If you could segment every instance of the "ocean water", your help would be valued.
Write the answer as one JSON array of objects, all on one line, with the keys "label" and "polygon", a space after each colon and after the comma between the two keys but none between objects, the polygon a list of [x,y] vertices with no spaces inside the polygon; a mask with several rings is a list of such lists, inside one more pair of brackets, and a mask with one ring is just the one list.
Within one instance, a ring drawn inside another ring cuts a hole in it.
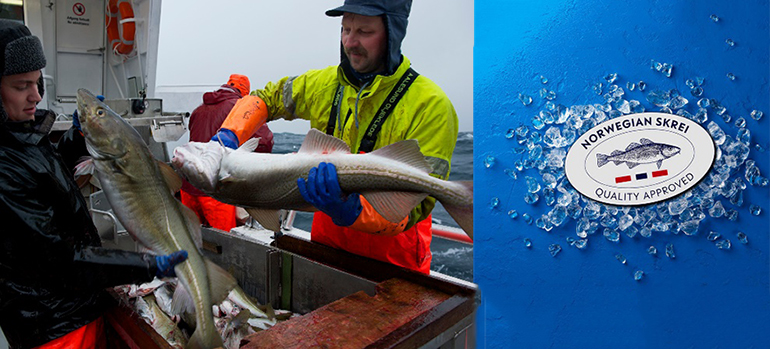
[{"label": "ocean water", "polygon": [[[472,245],[434,237],[431,246],[433,258],[431,269],[457,278],[469,281],[473,281],[473,249]],[[473,180],[473,132],[460,132],[453,155],[450,176],[449,180]],[[284,133],[275,133],[273,152],[281,154],[294,152],[298,150],[305,136],[304,134]],[[459,227],[439,202],[432,212],[434,223],[459,228]],[[294,224],[297,228],[310,231],[312,220],[312,213],[302,212],[297,212]]]}]

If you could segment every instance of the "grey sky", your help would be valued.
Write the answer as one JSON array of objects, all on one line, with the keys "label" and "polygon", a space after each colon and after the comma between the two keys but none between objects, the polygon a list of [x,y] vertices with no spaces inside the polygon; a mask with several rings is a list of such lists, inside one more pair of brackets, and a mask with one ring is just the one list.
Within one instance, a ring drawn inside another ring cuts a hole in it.
[{"label": "grey sky", "polygon": [[[279,1],[229,0],[215,2],[196,0],[163,0],[162,9],[157,79],[158,92],[205,92],[225,83],[231,73],[245,74],[250,78],[252,89],[263,87],[268,81],[275,81],[284,76],[301,74],[305,71],[338,64],[340,19],[325,16],[324,11],[342,4],[343,0],[283,0]],[[460,131],[472,131],[473,69],[473,0],[414,0],[406,37],[402,45],[402,52],[410,59],[415,70],[437,83],[453,102],[460,121]],[[277,121],[269,123],[274,132],[305,133],[310,125],[304,121]]]}]

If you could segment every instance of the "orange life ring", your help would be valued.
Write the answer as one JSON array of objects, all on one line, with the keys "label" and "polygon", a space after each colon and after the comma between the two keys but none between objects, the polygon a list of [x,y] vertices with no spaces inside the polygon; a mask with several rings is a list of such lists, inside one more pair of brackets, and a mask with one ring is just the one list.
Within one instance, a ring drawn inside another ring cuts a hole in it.
[{"label": "orange life ring", "polygon": [[[106,23],[108,39],[113,52],[125,55],[131,53],[134,48],[134,43],[136,27],[134,21],[134,12],[130,0],[110,0],[107,7]],[[120,27],[117,25],[120,23]]]}]

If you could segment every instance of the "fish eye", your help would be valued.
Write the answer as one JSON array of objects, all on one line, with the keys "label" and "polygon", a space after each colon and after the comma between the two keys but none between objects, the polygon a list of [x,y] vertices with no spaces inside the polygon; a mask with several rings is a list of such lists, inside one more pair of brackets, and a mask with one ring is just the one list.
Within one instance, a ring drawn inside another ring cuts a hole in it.
[{"label": "fish eye", "polygon": [[104,110],[100,109],[98,110],[97,110],[96,114],[99,116],[103,116],[104,114]]}]

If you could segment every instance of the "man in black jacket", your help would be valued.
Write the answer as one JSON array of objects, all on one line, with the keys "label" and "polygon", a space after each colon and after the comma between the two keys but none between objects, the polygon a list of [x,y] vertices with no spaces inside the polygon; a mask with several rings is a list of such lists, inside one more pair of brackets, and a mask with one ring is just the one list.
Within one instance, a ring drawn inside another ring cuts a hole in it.
[{"label": "man in black jacket", "polygon": [[56,116],[52,112],[35,108],[43,96],[42,71],[46,62],[40,41],[24,25],[14,21],[0,19],[0,157],[0,278],[0,326],[12,348],[29,348],[45,344],[56,345],[67,343],[77,347],[104,347],[103,313],[115,303],[104,289],[116,285],[150,281],[155,277],[174,276],[174,266],[186,259],[186,250],[162,256],[100,248],[100,240],[87,209],[86,202],[65,165],[47,137]]}]

